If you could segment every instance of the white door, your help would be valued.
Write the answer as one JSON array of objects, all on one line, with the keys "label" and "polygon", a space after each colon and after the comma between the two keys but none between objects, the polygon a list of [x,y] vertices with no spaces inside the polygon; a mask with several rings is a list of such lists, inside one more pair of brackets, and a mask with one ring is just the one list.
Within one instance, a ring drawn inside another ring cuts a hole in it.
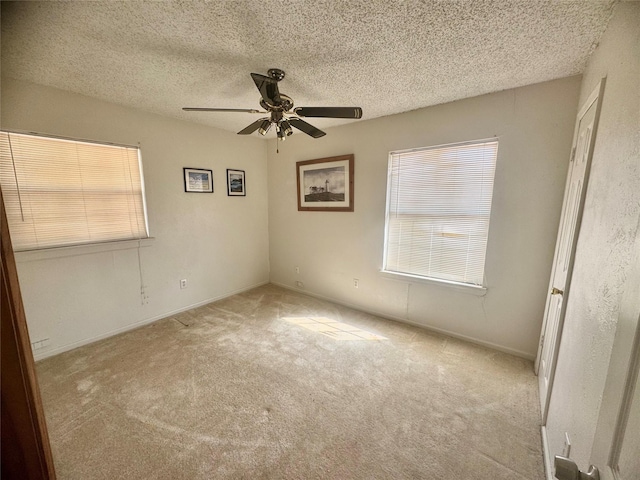
[{"label": "white door", "polygon": [[[603,395],[598,417],[596,432],[591,452],[590,463],[599,469],[599,480],[640,480],[640,292],[640,235],[635,241],[635,257],[632,262],[630,273],[626,279],[618,317],[614,342]],[[570,479],[578,467],[568,459],[556,459],[556,477],[561,480]],[[558,466],[566,471],[565,475],[559,474]],[[597,478],[594,472],[585,478]],[[583,478],[588,471],[583,470]]]},{"label": "white door", "polygon": [[605,79],[603,79],[578,113],[575,130],[570,164],[568,173],[549,289],[546,304],[539,348],[535,366],[538,376],[542,418],[543,424],[546,423],[548,401],[550,397],[563,324],[566,304],[575,250],[582,214],[590,165],[595,139]]}]

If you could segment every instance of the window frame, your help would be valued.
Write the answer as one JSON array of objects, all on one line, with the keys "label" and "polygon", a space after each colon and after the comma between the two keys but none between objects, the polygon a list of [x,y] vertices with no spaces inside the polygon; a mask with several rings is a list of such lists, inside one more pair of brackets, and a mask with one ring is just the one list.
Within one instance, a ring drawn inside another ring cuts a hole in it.
[{"label": "window frame", "polygon": [[[495,136],[481,139],[420,147],[390,151],[388,156],[387,183],[386,194],[384,236],[382,266],[379,271],[382,276],[391,280],[432,285],[461,291],[479,296],[485,296],[488,289],[486,283],[486,256],[488,251],[491,220],[491,213],[493,209],[493,193],[495,189],[495,180],[498,160],[499,138]],[[388,260],[389,236],[390,221],[389,223],[392,185],[392,164],[394,155],[455,147],[461,147],[482,144],[496,142],[496,151],[493,169],[493,177],[491,181],[492,190],[484,256],[482,284],[478,284],[430,276],[425,276],[408,272],[404,272],[387,269]]]},{"label": "window frame", "polygon": [[94,140],[69,137],[60,135],[48,134],[38,132],[4,128],[0,128],[0,133],[35,137],[79,143],[90,144],[106,147],[114,147],[130,149],[135,149],[140,180],[140,191],[142,210],[141,215],[144,222],[144,229],[145,235],[128,238],[112,239],[104,239],[93,241],[44,246],[35,248],[22,248],[13,246],[17,261],[28,261],[77,255],[81,252],[90,253],[123,249],[148,246],[156,239],[150,235],[143,165],[141,154],[141,146]]}]

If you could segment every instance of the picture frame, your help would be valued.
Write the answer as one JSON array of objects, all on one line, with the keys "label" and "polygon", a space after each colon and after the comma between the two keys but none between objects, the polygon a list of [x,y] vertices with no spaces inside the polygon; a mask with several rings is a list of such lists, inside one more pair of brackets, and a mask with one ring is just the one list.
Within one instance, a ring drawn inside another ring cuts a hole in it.
[{"label": "picture frame", "polygon": [[213,193],[213,177],[212,170],[185,167],[183,168],[184,178],[184,186],[185,192],[206,193]]},{"label": "picture frame", "polygon": [[227,169],[227,192],[228,196],[246,196],[245,174],[245,170]]},{"label": "picture frame", "polygon": [[296,162],[297,178],[298,211],[321,211],[354,212],[354,154]]}]

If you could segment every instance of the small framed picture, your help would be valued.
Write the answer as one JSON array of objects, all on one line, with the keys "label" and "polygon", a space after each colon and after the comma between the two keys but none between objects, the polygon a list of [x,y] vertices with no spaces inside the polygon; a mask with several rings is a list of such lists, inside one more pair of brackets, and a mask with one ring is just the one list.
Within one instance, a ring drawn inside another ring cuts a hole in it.
[{"label": "small framed picture", "polygon": [[227,169],[227,174],[228,196],[246,196],[245,183],[245,170],[239,170]]},{"label": "small framed picture", "polygon": [[212,193],[213,191],[213,181],[212,170],[189,168],[183,168],[184,174],[184,178],[185,192]]},{"label": "small framed picture", "polygon": [[296,162],[297,170],[298,211],[329,211],[354,212],[354,154]]}]

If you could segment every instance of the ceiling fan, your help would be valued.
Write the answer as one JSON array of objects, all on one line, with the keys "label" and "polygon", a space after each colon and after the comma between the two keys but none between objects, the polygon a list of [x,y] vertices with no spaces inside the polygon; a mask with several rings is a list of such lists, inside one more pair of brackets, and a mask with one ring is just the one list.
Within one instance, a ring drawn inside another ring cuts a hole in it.
[{"label": "ceiling fan", "polygon": [[264,111],[253,109],[184,107],[183,111],[201,111],[234,112],[268,114],[270,115],[257,120],[237,133],[243,135],[251,134],[257,130],[261,135],[265,135],[274,124],[278,140],[284,140],[293,133],[293,127],[315,138],[323,137],[326,133],[301,119],[300,117],[312,117],[358,119],[362,117],[362,109],[358,107],[299,107],[293,108],[294,104],[292,99],[286,95],[279,92],[278,84],[285,76],[285,71],[273,68],[268,70],[268,76],[255,73],[250,74],[261,95],[260,104]]}]

